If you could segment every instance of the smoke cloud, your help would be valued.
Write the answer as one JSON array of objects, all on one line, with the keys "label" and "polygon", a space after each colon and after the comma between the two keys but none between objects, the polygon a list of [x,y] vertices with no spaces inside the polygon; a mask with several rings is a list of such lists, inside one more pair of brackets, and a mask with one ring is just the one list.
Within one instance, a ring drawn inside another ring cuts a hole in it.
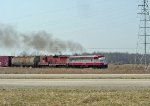
[{"label": "smoke cloud", "polygon": [[65,41],[55,38],[50,34],[44,31],[40,31],[35,33],[21,33],[16,30],[11,26],[2,24],[0,24],[0,47],[6,48],[8,49],[19,48],[23,50],[23,48],[25,48],[29,50],[41,51],[45,51],[51,53],[62,53],[67,51],[70,52],[81,52],[85,49],[78,43],[76,43],[72,41]]},{"label": "smoke cloud", "polygon": [[3,25],[5,24],[0,24],[0,43],[1,47],[9,48],[9,49],[14,47],[18,45],[18,41],[17,43],[18,40],[17,35],[18,37],[17,32],[12,28],[14,27]]}]

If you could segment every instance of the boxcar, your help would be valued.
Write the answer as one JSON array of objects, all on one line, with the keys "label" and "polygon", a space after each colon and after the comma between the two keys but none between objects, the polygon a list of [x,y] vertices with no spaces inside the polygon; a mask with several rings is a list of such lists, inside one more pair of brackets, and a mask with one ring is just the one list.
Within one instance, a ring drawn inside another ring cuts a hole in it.
[{"label": "boxcar", "polygon": [[24,57],[13,57],[12,60],[12,66],[26,67],[38,67],[38,63],[40,59],[39,56],[26,56],[28,57],[22,56]]},{"label": "boxcar", "polygon": [[70,56],[68,60],[68,66],[71,67],[87,67],[102,68],[107,68],[108,66],[108,65],[104,56],[96,55],[91,55],[87,56]]},{"label": "boxcar", "polygon": [[7,67],[11,66],[11,60],[12,56],[0,56],[0,67]]}]

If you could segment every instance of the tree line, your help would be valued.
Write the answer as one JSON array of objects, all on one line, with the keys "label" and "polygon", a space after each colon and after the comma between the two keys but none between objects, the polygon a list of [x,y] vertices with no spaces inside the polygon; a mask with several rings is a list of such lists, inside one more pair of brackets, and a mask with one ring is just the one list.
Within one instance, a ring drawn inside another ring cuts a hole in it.
[{"label": "tree line", "polygon": [[[108,63],[111,64],[139,64],[144,63],[144,55],[140,54],[130,53],[125,53],[111,52],[113,53],[109,52],[110,53],[106,52],[95,52],[91,53],[82,53],[85,55],[104,55],[105,56]],[[150,64],[150,55],[147,55],[146,59],[148,64],[149,62]]]}]

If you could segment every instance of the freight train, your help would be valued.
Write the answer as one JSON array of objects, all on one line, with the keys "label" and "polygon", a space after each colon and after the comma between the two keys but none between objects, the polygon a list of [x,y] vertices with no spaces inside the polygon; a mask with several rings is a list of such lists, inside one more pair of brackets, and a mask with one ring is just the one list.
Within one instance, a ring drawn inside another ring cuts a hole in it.
[{"label": "freight train", "polygon": [[80,67],[84,68],[86,67],[89,68],[87,67],[98,68],[107,68],[108,66],[107,61],[106,63],[106,58],[103,56],[99,55],[95,55],[79,56],[66,56],[60,55],[62,56],[17,56],[19,57],[11,56],[0,56],[0,67],[36,67],[34,68],[39,67],[67,67],[82,68]]}]

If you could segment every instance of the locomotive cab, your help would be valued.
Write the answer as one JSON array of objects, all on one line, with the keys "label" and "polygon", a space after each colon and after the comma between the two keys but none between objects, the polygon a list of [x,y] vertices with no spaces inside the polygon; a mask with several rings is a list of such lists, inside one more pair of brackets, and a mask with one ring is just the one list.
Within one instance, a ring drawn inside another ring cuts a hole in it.
[{"label": "locomotive cab", "polygon": [[103,67],[106,68],[108,67],[108,64],[105,57],[102,57],[98,59],[100,63],[103,63]]}]

